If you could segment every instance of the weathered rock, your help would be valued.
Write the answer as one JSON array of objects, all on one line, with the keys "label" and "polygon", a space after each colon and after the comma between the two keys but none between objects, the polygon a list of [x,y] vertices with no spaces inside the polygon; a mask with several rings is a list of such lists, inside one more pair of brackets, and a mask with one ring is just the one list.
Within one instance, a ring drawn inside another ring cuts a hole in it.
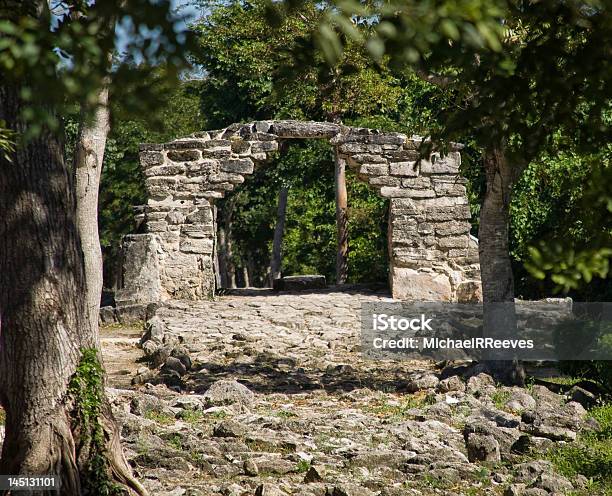
[{"label": "weathered rock", "polygon": [[437,387],[438,391],[445,393],[448,392],[452,392],[456,391],[461,392],[465,391],[466,387],[465,383],[461,379],[460,377],[456,376],[452,376],[447,378],[440,381]]},{"label": "weathered rock", "polygon": [[580,404],[585,408],[591,408],[597,404],[597,399],[596,395],[578,386],[573,386],[568,393],[568,395],[571,400]]},{"label": "weathered rock", "polygon": [[221,380],[212,384],[204,394],[203,399],[212,406],[217,406],[235,404],[246,406],[250,405],[254,400],[254,393],[245,386],[234,380]]},{"label": "weathered rock", "polygon": [[432,374],[427,374],[420,377],[414,379],[410,381],[407,385],[407,391],[413,393],[425,389],[434,389],[438,386],[439,380],[437,376]]},{"label": "weathered rock", "polygon": [[176,372],[179,376],[183,376],[187,372],[186,368],[180,360],[171,356],[166,359],[166,360],[160,371],[161,375],[166,374],[172,371]]},{"label": "weathered rock", "polygon": [[468,455],[468,459],[472,462],[478,461],[493,462],[501,461],[500,448],[498,441],[492,436],[472,433],[467,436],[466,444]]},{"label": "weathered rock", "polygon": [[320,466],[311,466],[306,473],[304,479],[304,483],[312,483],[323,482],[325,475],[325,470]]},{"label": "weathered rock", "polygon": [[287,496],[287,493],[276,487],[276,485],[269,483],[264,483],[257,487],[255,492],[255,496]]},{"label": "weathered rock", "polygon": [[533,483],[533,487],[539,488],[551,493],[565,494],[574,490],[574,488],[570,481],[564,477],[558,474],[545,473],[541,473]]},{"label": "weathered rock", "polygon": [[217,437],[241,437],[245,435],[248,431],[248,427],[241,423],[233,420],[225,420],[216,425],[212,434]]},{"label": "weathered rock", "polygon": [[313,289],[322,289],[326,287],[326,280],[324,275],[300,275],[298,276],[287,276],[274,280],[274,289],[280,291],[303,291]]},{"label": "weathered rock", "polygon": [[257,465],[253,460],[249,459],[248,459],[246,460],[245,460],[243,465],[244,473],[249,476],[257,476],[259,473],[259,469]]},{"label": "weathered rock", "polygon": [[345,483],[334,486],[331,496],[374,496],[374,492],[367,488],[353,483]]}]

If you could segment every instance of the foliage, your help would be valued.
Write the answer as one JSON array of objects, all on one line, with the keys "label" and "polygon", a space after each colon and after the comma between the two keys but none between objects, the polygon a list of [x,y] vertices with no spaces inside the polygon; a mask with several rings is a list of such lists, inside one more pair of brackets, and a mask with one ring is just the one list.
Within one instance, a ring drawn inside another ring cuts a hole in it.
[{"label": "foliage", "polygon": [[581,434],[576,442],[570,443],[556,447],[549,451],[548,456],[561,474],[570,477],[580,474],[584,475],[593,481],[590,488],[590,494],[600,494],[609,495],[612,484],[612,405],[608,404],[590,410],[590,414],[600,425],[600,431]]},{"label": "foliage", "polygon": [[368,57],[364,49],[355,44],[347,46],[346,55],[341,64],[329,68],[310,40],[310,33],[325,16],[325,4],[309,0],[303,3],[299,11],[289,15],[283,25],[271,32],[265,16],[267,4],[264,0],[243,1],[235,0],[227,2],[203,2],[212,12],[194,26],[200,48],[194,53],[194,60],[205,68],[207,75],[203,95],[203,107],[212,127],[222,126],[239,121],[268,118],[302,118],[318,120],[345,119],[362,115],[385,115],[397,109],[401,93],[400,83],[387,67],[375,65]]},{"label": "foliage", "polygon": [[11,130],[5,128],[6,122],[0,119],[0,156],[11,162],[11,155],[15,150],[15,133]]},{"label": "foliage", "polygon": [[110,468],[107,456],[107,450],[104,429],[101,422],[102,412],[102,406],[104,399],[104,373],[97,350],[92,348],[82,350],[82,355],[76,370],[68,385],[68,393],[74,402],[74,413],[76,425],[76,429],[81,435],[80,444],[87,447],[88,453],[87,464],[81,478],[85,491],[91,494],[98,494],[104,496],[110,495],[123,494],[122,490],[113,482],[109,472]]},{"label": "foliage", "polygon": [[[167,64],[164,76],[168,81],[176,79],[179,71],[186,66],[185,51],[191,44],[192,36],[174,28],[180,17],[169,15],[170,3],[166,0],[155,2],[144,0],[113,0],[102,2],[29,2],[18,9],[9,10],[5,7],[0,24],[0,72],[5,84],[18,85],[23,103],[21,117],[27,124],[21,137],[27,139],[36,136],[45,128],[59,131],[60,115],[76,104],[90,110],[95,106],[97,90],[112,72],[113,88],[133,87],[140,98],[124,102],[142,110],[154,101],[158,87],[144,84],[142,69],[149,67],[144,65],[137,67],[131,61],[136,60]],[[125,53],[112,63],[109,56],[115,50],[116,42],[115,25],[118,21],[127,35]]]},{"label": "foliage", "polygon": [[[434,141],[442,145],[452,138],[462,142],[466,136],[481,150],[496,147],[504,150],[518,174],[533,160],[548,152],[554,158],[565,149],[594,154],[609,143],[609,116],[612,75],[608,48],[612,39],[611,3],[607,1],[585,0],[525,2],[514,0],[497,0],[427,1],[395,0],[383,3],[364,3],[351,0],[336,3],[337,8],[328,12],[315,35],[322,52],[332,65],[342,58],[344,47],[361,40],[375,60],[386,60],[401,67],[411,66],[420,77],[448,89],[454,96],[455,104],[446,106],[438,117],[439,127],[433,131]],[[543,271],[553,272],[551,277],[560,288],[575,288],[578,281],[589,283],[591,276],[605,277],[610,251],[605,245],[589,240],[589,245],[579,245],[576,251],[562,243],[562,250],[554,250],[554,241],[549,243],[546,250],[532,251],[536,258],[530,268],[541,278]],[[298,0],[269,3],[269,18],[279,22],[300,8],[302,2]],[[602,199],[602,189],[610,190],[609,175],[602,175],[606,181],[592,191]],[[366,34],[358,28],[364,24],[369,27]],[[561,144],[557,138],[560,132],[565,139]]]},{"label": "foliage", "polygon": [[[249,258],[257,263],[253,281],[263,285],[266,280],[266,271],[271,255],[271,246],[276,215],[278,190],[283,185],[289,187],[285,234],[283,242],[283,275],[323,273],[328,281],[335,279],[336,230],[335,219],[334,167],[331,147],[326,143],[314,140],[305,142],[297,141],[288,146],[282,156],[257,170],[252,177],[234,193],[233,238],[234,263],[240,268]],[[349,282],[383,281],[386,277],[387,268],[386,251],[386,201],[374,194],[349,171],[347,175],[347,187],[351,201],[349,209]],[[217,203],[220,209],[226,208],[231,196]]]},{"label": "foliage", "polygon": [[612,367],[609,361],[563,361],[559,363],[559,369],[562,373],[569,374],[573,376],[594,381],[610,394],[612,394]]}]

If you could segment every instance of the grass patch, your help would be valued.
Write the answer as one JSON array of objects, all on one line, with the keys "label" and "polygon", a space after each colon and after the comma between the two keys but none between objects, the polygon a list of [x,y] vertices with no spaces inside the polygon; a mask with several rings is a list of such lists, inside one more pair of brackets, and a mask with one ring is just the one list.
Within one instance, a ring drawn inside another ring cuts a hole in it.
[{"label": "grass patch", "polygon": [[579,377],[567,376],[554,376],[552,377],[548,377],[542,378],[542,380],[548,382],[556,384],[571,386],[579,382],[584,379]]},{"label": "grass patch", "polygon": [[153,410],[149,410],[144,413],[144,418],[154,421],[162,425],[169,425],[175,423],[175,418],[167,413],[159,412]]},{"label": "grass patch", "polygon": [[172,434],[167,440],[168,444],[177,450],[181,450],[183,449],[182,440],[181,436],[178,434]]},{"label": "grass patch", "polygon": [[204,416],[202,412],[194,410],[182,410],[178,415],[180,419],[188,423],[192,424],[196,424],[202,421]]},{"label": "grass patch", "polygon": [[497,390],[491,395],[491,399],[496,408],[502,410],[505,406],[506,402],[511,398],[511,392],[501,390]]},{"label": "grass patch", "polygon": [[6,421],[6,415],[5,411],[1,408],[0,409],[0,425],[4,425]]},{"label": "grass patch", "polygon": [[282,418],[294,418],[299,416],[295,413],[288,410],[279,410],[275,412],[275,414],[276,416]]},{"label": "grass patch", "polygon": [[590,432],[580,435],[575,442],[553,448],[547,453],[547,457],[552,461],[558,472],[570,478],[580,473],[592,481],[592,486],[589,490],[589,494],[603,494],[607,496],[612,496],[612,403],[591,409],[590,415],[599,422],[601,430],[597,432]]},{"label": "grass patch", "polygon": [[297,463],[295,471],[298,473],[304,473],[306,472],[310,469],[311,463],[305,460],[301,460]]},{"label": "grass patch", "polygon": [[386,400],[384,400],[375,404],[369,404],[362,409],[367,413],[371,413],[383,417],[395,417],[402,418],[409,417],[409,410],[426,406],[431,405],[435,403],[435,395],[419,394],[417,393],[397,403],[390,403]]}]

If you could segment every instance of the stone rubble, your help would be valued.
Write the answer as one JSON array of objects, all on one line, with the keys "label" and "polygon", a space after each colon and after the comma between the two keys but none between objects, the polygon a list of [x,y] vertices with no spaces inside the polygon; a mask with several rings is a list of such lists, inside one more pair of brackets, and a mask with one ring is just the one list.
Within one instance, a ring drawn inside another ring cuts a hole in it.
[{"label": "stone rubble", "polygon": [[[148,325],[141,345],[152,368],[138,370],[133,389],[109,389],[130,462],[150,493],[157,495],[223,496],[282,495],[317,496],[479,495],[558,495],[585,487],[584,477],[569,480],[555,473],[550,462],[537,458],[556,443],[570,442],[583,430],[596,428],[580,404],[535,384],[532,388],[500,387],[477,366],[464,367],[462,376],[435,368],[430,362],[404,361],[370,361],[362,358],[359,336],[359,310],[361,303],[387,300],[387,295],[358,288],[335,292],[279,293],[264,291],[220,297],[217,301],[172,301],[160,308]],[[166,366],[177,355],[188,356],[191,366],[178,373]],[[164,349],[165,363],[151,362],[158,351]],[[156,351],[148,354],[148,342]]]}]

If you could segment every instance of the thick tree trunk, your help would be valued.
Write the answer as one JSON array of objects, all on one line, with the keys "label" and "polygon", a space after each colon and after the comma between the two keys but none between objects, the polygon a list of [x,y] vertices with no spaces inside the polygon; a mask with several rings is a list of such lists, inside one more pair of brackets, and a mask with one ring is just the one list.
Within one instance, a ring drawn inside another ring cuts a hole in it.
[{"label": "thick tree trunk", "polygon": [[336,284],[342,284],[346,283],[348,275],[348,233],[347,196],[346,177],[345,173],[346,169],[346,161],[340,157],[337,150],[335,150],[335,181],[336,203],[337,244],[336,273]]},{"label": "thick tree trunk", "polygon": [[277,279],[280,279],[282,275],[282,245],[285,227],[286,213],[288,194],[288,188],[284,186],[280,188],[278,198],[277,217],[274,234],[272,250],[271,265],[271,276],[272,282]]},{"label": "thick tree trunk", "polygon": [[[479,254],[483,289],[484,311],[484,327],[486,335],[511,335],[516,333],[516,316],[513,305],[514,299],[514,283],[509,250],[509,211],[513,184],[520,171],[520,167],[514,167],[508,163],[503,144],[486,151],[484,159],[486,182],[486,190],[480,214],[479,235]],[[520,384],[524,382],[524,369],[519,361],[499,360],[491,360],[486,363],[495,378],[504,383],[516,383]],[[499,303],[508,303],[505,305],[496,305]]]},{"label": "thick tree trunk", "polygon": [[[0,157],[0,402],[6,413],[6,429],[0,462],[0,474],[58,475],[62,483],[61,495],[93,494],[91,487],[105,480],[122,484],[140,494],[146,493],[133,478],[121,451],[118,434],[101,380],[90,389],[68,388],[80,376],[76,372],[85,351],[91,349],[99,361],[97,332],[90,325],[82,295],[85,291],[85,270],[76,221],[76,200],[71,174],[65,165],[60,139],[44,131],[35,139],[20,147],[10,162]],[[19,87],[0,86],[0,119],[7,121],[7,127],[19,133],[25,131],[20,117]],[[89,393],[95,393],[93,416],[87,420],[80,414],[84,400],[91,399]]]},{"label": "thick tree trunk", "polygon": [[92,327],[97,327],[103,281],[103,266],[98,227],[98,196],[106,142],[110,126],[110,111],[108,103],[109,90],[107,81],[104,86],[98,91],[96,108],[93,116],[89,117],[83,113],[75,150],[74,163],[76,194],[76,223],[82,246],[84,257],[86,282],[85,299],[88,317]]}]

